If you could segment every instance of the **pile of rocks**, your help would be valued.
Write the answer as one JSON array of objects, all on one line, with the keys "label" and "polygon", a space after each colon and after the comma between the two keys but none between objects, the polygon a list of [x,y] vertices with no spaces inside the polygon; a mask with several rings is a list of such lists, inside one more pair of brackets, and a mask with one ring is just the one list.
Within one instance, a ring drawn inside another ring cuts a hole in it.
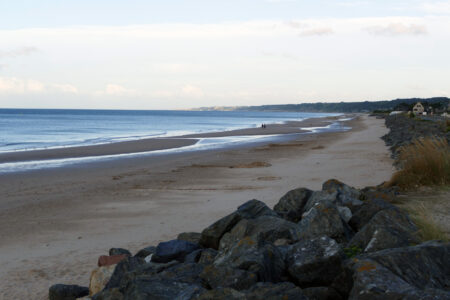
[{"label": "pile of rocks", "polygon": [[55,285],[50,288],[50,300],[85,298],[95,300],[156,299],[353,299],[450,299],[450,244],[437,241],[431,241],[420,244],[415,235],[417,228],[407,215],[389,202],[391,195],[377,187],[358,190],[335,180],[330,180],[324,183],[321,191],[313,191],[303,188],[292,190],[282,197],[272,210],[261,201],[251,200],[243,204],[234,212],[217,221],[199,233],[181,233],[177,239],[142,249],[133,256],[125,249],[111,249],[109,255],[99,258],[99,267],[92,272],[89,288],[67,285]]},{"label": "pile of rocks", "polygon": [[400,114],[396,115],[385,116],[385,125],[390,129],[389,133],[382,137],[385,142],[390,148],[392,152],[392,157],[397,160],[399,150],[400,147],[410,144],[415,139],[426,137],[434,137],[446,139],[450,143],[450,132],[447,132],[447,129],[442,120],[422,117],[410,118],[404,114]]}]

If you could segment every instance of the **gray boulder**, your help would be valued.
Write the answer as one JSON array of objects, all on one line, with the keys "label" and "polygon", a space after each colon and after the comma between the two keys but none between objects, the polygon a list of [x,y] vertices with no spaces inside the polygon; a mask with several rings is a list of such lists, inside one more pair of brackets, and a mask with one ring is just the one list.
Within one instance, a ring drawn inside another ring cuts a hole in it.
[{"label": "gray boulder", "polygon": [[303,214],[308,212],[312,208],[319,203],[324,202],[322,201],[329,202],[334,203],[335,205],[338,194],[335,190],[335,192],[321,191],[314,191],[309,198],[303,209]]},{"label": "gray boulder", "polygon": [[109,250],[109,254],[110,256],[115,255],[122,255],[124,254],[130,256],[132,255],[130,251],[122,248],[112,248]]},{"label": "gray boulder", "polygon": [[300,228],[300,237],[306,239],[310,239],[325,235],[341,243],[349,240],[353,234],[351,229],[342,219],[336,206],[328,200],[325,200],[318,202],[308,211],[303,214],[303,217],[299,224]]},{"label": "gray boulder", "polygon": [[167,279],[185,283],[188,283],[201,285],[202,281],[200,275],[203,271],[205,265],[193,263],[183,263],[181,264],[177,264],[165,269],[161,272],[157,273],[157,277],[163,279]]},{"label": "gray boulder", "polygon": [[114,289],[104,290],[96,294],[91,297],[92,300],[123,300],[124,298],[123,294],[120,292],[119,288],[112,288]]},{"label": "gray boulder", "polygon": [[431,241],[417,246],[389,249],[363,255],[356,259],[350,260],[346,266],[353,275],[353,286],[350,292],[349,299],[450,299],[450,291],[448,290],[450,283],[450,244]]},{"label": "gray boulder", "polygon": [[256,237],[246,236],[228,250],[223,252],[219,252],[218,256],[215,258],[214,265],[218,267],[222,267],[226,266],[244,270],[257,274],[259,281],[266,281],[277,282],[281,280],[285,270],[285,264],[281,253],[278,248],[270,244],[264,244],[264,242]]},{"label": "gray boulder", "polygon": [[176,300],[174,299],[185,300],[192,299],[197,295],[201,294],[204,290],[201,286],[170,280],[157,278],[153,278],[146,276],[142,276],[129,283],[123,290],[124,300]]},{"label": "gray boulder", "polygon": [[182,240],[190,242],[195,244],[199,244],[200,242],[201,237],[201,233],[193,232],[183,232],[185,233],[180,233],[177,237],[178,240]]},{"label": "gray boulder", "polygon": [[156,251],[156,247],[152,246],[150,246],[145,248],[144,248],[138,251],[135,255],[137,257],[144,258],[150,255],[155,253]]},{"label": "gray boulder", "polygon": [[385,249],[408,246],[412,244],[417,244],[419,241],[416,236],[417,228],[411,221],[406,214],[397,209],[387,209],[378,212],[360,231],[356,233],[349,243],[349,247],[358,247],[364,252],[373,252]]},{"label": "gray boulder", "polygon": [[308,300],[308,299],[300,288],[289,282],[276,283],[264,282],[260,282],[249,289],[245,291],[247,300],[258,300],[262,299],[267,300]]},{"label": "gray boulder", "polygon": [[278,217],[270,216],[262,216],[257,218],[246,220],[247,219],[242,220],[229,232],[224,235],[220,241],[219,250],[226,250],[245,236],[257,236],[266,242],[274,243],[276,241],[282,239],[293,241],[298,241],[300,238],[300,228],[297,224]]},{"label": "gray boulder", "polygon": [[348,207],[342,206],[337,206],[338,211],[341,218],[345,223],[348,223],[352,217],[352,213],[351,211]]},{"label": "gray boulder", "polygon": [[159,243],[157,247],[156,246],[156,251],[151,258],[152,262],[164,263],[172,260],[176,260],[182,262],[183,262],[186,256],[192,252],[200,248],[201,247],[197,244],[182,240],[171,240],[171,241]]},{"label": "gray boulder", "polygon": [[396,210],[397,208],[393,205],[380,198],[375,198],[371,199],[367,199],[360,208],[360,209],[355,212],[349,222],[349,225],[356,231],[361,230],[371,219],[375,214],[382,210],[387,209],[392,209]]},{"label": "gray boulder", "polygon": [[133,271],[137,269],[141,266],[145,264],[145,260],[139,257],[127,257],[121,261],[117,264],[111,277],[108,283],[106,284],[105,289],[110,289],[120,287],[120,284],[123,277],[129,272]]},{"label": "gray boulder", "polygon": [[344,299],[336,290],[331,287],[327,287],[324,286],[320,287],[313,287],[307,288],[302,290],[303,294],[308,297],[309,300],[344,300]]},{"label": "gray boulder", "polygon": [[304,188],[299,188],[290,191],[284,195],[274,207],[274,211],[278,213],[281,217],[289,221],[296,223],[300,221],[303,213],[304,208],[308,200],[312,193],[312,191],[308,189]]},{"label": "gray boulder", "polygon": [[89,295],[89,288],[76,285],[55,284],[49,288],[49,300],[73,300]]},{"label": "gray boulder", "polygon": [[252,219],[264,215],[279,216],[262,202],[254,199],[249,201],[238,207],[237,211],[217,221],[208,227],[203,230],[201,234],[200,244],[206,248],[212,248],[217,250],[219,247],[220,240],[224,234],[232,229],[240,220],[245,219]]},{"label": "gray boulder", "polygon": [[342,272],[342,265],[343,251],[336,241],[326,236],[312,239],[305,239],[293,245],[291,245],[286,256],[286,263],[288,267],[288,272],[291,277],[295,279],[296,283],[301,287],[322,286],[330,284],[338,274]]},{"label": "gray boulder", "polygon": [[253,285],[257,283],[257,278],[256,274],[243,270],[239,269],[235,269],[230,267],[224,266],[218,267],[214,265],[209,265],[204,268],[202,273],[200,274],[200,278],[202,278],[209,288],[213,289],[222,288],[232,288],[239,291],[248,289]]},{"label": "gray boulder", "polygon": [[216,250],[209,248],[205,249],[203,249],[199,259],[198,262],[198,263],[206,265],[211,264],[212,264],[214,260],[218,253]]},{"label": "gray boulder", "polygon": [[238,291],[231,288],[216,288],[218,289],[204,291],[204,292],[197,296],[192,299],[199,300],[247,300],[247,299],[244,293]]},{"label": "gray boulder", "polygon": [[349,208],[353,212],[359,209],[359,207],[364,203],[360,200],[361,196],[361,191],[345,184],[335,179],[331,179],[323,183],[322,190],[331,193],[337,193],[336,200],[335,204],[339,206],[344,206]]}]

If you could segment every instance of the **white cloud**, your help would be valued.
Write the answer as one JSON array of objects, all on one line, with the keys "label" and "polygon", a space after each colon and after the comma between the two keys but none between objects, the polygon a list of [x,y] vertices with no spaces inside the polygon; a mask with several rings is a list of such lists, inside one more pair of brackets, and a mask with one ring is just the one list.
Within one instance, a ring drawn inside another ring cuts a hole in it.
[{"label": "white cloud", "polygon": [[0,50],[0,58],[5,57],[10,57],[27,56],[32,54],[36,52],[38,52],[38,50],[36,47],[26,46],[24,47],[22,47],[10,50]]},{"label": "white cloud", "polygon": [[117,84],[107,84],[104,90],[98,91],[95,92],[94,95],[99,96],[137,96],[141,95],[136,90],[127,88]]},{"label": "white cloud", "polygon": [[0,77],[0,93],[5,94],[31,94],[54,93],[78,93],[77,89],[73,86],[68,84],[46,84],[40,81],[32,79],[22,79],[14,77]]},{"label": "white cloud", "polygon": [[189,97],[201,97],[205,94],[204,93],[202,89],[198,87],[193,85],[187,84],[188,85],[183,86],[181,90],[182,94]]},{"label": "white cloud", "polygon": [[371,34],[375,35],[388,36],[413,35],[426,35],[428,32],[426,26],[421,24],[411,24],[407,25],[402,23],[390,23],[386,25],[379,25],[366,27],[365,30]]},{"label": "white cloud", "polygon": [[301,31],[299,35],[303,37],[310,36],[320,36],[329,35],[333,33],[334,33],[333,29],[329,27],[320,27],[316,28],[313,28]]},{"label": "white cloud", "polygon": [[450,14],[450,1],[444,1],[446,2],[440,1],[442,2],[427,2],[420,5],[420,9],[425,12],[427,13],[434,14]]}]

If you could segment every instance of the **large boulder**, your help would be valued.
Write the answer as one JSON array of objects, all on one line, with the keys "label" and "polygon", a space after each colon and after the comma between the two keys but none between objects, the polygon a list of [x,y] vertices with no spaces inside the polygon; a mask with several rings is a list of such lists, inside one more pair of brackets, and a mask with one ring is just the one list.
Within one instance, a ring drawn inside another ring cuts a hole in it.
[{"label": "large boulder", "polygon": [[236,290],[245,290],[249,288],[253,285],[257,283],[257,277],[255,273],[249,272],[245,270],[237,269],[226,266],[220,266],[210,265],[206,266],[200,276],[208,286],[208,287],[212,289],[223,288],[232,288]]},{"label": "large boulder", "polygon": [[195,244],[187,241],[181,240],[171,240],[171,241],[159,243],[157,247],[155,252],[151,258],[152,262],[164,263],[168,262],[172,260],[176,260],[182,262],[183,262],[186,256],[190,253],[200,248],[198,244]]},{"label": "large boulder", "polygon": [[335,204],[339,206],[344,206],[349,208],[353,213],[364,203],[360,199],[361,195],[361,191],[345,184],[335,179],[331,179],[323,183],[322,190],[330,193],[337,193],[336,200]]},{"label": "large boulder", "polygon": [[219,250],[226,250],[245,236],[257,236],[266,242],[274,243],[276,240],[284,239],[296,242],[300,239],[300,228],[298,224],[286,220],[279,217],[269,216],[265,215],[254,219],[243,219],[229,232],[224,235],[220,241]]},{"label": "large boulder", "polygon": [[390,249],[362,255],[349,261],[346,267],[353,275],[353,286],[350,292],[349,299],[450,299],[450,259],[450,243],[444,243],[432,241],[420,245],[400,248]]},{"label": "large boulder", "polygon": [[364,203],[352,216],[348,224],[356,231],[361,230],[371,219],[375,214],[382,210],[387,209],[397,209],[395,206],[384,200],[379,198],[372,198],[364,201]]},{"label": "large boulder", "polygon": [[157,277],[164,279],[168,279],[180,282],[187,283],[196,284],[201,285],[202,279],[201,281],[200,275],[203,271],[204,267],[202,264],[190,263],[184,263],[182,264],[177,264],[165,269],[161,272],[157,273]]},{"label": "large boulder", "polygon": [[245,203],[238,207],[237,211],[236,211],[221,219],[217,221],[208,227],[203,230],[201,234],[200,244],[206,248],[212,248],[217,250],[219,247],[220,240],[224,234],[232,229],[240,220],[245,219],[252,219],[261,216],[265,215],[278,216],[274,211],[269,208],[262,202],[258,200],[253,199]]},{"label": "large boulder", "polygon": [[266,244],[261,240],[256,237],[246,236],[228,250],[223,252],[219,252],[218,256],[215,258],[214,265],[218,267],[222,267],[226,266],[244,270],[257,274],[259,281],[266,281],[277,282],[281,280],[285,270],[285,264],[281,253],[278,248],[270,244]]},{"label": "large boulder", "polygon": [[124,300],[124,297],[119,288],[111,288],[113,289],[104,290],[94,295],[89,299],[96,300]]},{"label": "large boulder", "polygon": [[303,240],[293,245],[291,245],[286,256],[286,263],[288,267],[288,272],[291,277],[295,279],[296,283],[301,287],[320,286],[324,286],[330,284],[338,274],[342,272],[342,267],[343,251],[336,241],[326,236],[316,238]]},{"label": "large boulder", "polygon": [[156,251],[156,247],[154,246],[148,246],[138,251],[135,255],[136,257],[145,258],[149,256],[150,255],[154,254]]},{"label": "large boulder", "polygon": [[327,200],[323,200],[316,203],[309,211],[305,212],[302,219],[299,224],[300,228],[300,238],[310,239],[325,235],[341,243],[349,240],[353,234],[351,228],[343,221],[337,208],[333,203]]},{"label": "large boulder", "polygon": [[247,300],[247,299],[244,293],[231,288],[218,288],[217,289],[202,291],[204,292],[192,299],[196,300]]},{"label": "large boulder", "polygon": [[302,289],[303,294],[308,297],[309,300],[344,300],[344,299],[334,288],[330,287],[323,286],[321,287],[309,287],[311,288]]},{"label": "large boulder", "polygon": [[105,287],[105,289],[110,289],[120,287],[120,285],[122,278],[123,277],[129,272],[133,271],[137,269],[144,264],[145,264],[145,262],[142,258],[136,257],[128,257],[123,260],[117,264],[112,275],[110,279]]},{"label": "large boulder", "polygon": [[201,243],[200,242],[201,237],[201,233],[193,232],[182,232],[184,233],[180,233],[177,237],[178,240],[182,240],[197,244]]},{"label": "large boulder", "polygon": [[308,297],[305,296],[300,288],[289,282],[276,283],[264,282],[260,282],[249,289],[245,291],[247,300],[258,300],[262,299],[269,300],[308,300]]},{"label": "large boulder", "polygon": [[114,265],[108,265],[110,266],[99,267],[95,269],[91,272],[89,288],[89,295],[91,296],[103,290],[106,285],[109,281],[113,273],[116,266]]},{"label": "large boulder", "polygon": [[198,285],[180,282],[166,279],[154,278],[147,276],[141,276],[128,284],[123,290],[124,300],[138,300],[159,299],[157,300],[191,299],[205,290],[202,287]]},{"label": "large boulder", "polygon": [[89,295],[89,288],[76,285],[55,284],[49,288],[49,300],[73,300]]},{"label": "large boulder", "polygon": [[278,213],[281,217],[289,221],[296,223],[300,221],[303,213],[303,210],[308,200],[312,193],[312,191],[306,188],[299,188],[290,191],[284,195],[274,207],[274,211]]},{"label": "large boulder", "polygon": [[326,202],[330,202],[334,204],[336,203],[337,195],[338,197],[338,192],[318,191],[314,191],[309,198],[303,209],[303,214],[305,213],[318,204],[324,201]]},{"label": "large boulder", "polygon": [[386,209],[380,211],[358,232],[354,236],[349,243],[349,247],[355,247],[359,248],[364,252],[373,252],[385,249],[408,246],[412,244],[417,244],[419,241],[416,236],[417,228],[411,221],[406,214],[397,209]]},{"label": "large boulder", "polygon": [[111,265],[115,265],[117,264],[124,259],[130,255],[124,254],[119,254],[117,255],[113,255],[109,256],[103,255],[100,256],[97,263],[98,267],[108,266]]},{"label": "large boulder", "polygon": [[109,251],[109,255],[111,256],[116,255],[120,255],[124,254],[128,256],[130,256],[132,255],[130,251],[126,249],[120,248],[111,248]]}]

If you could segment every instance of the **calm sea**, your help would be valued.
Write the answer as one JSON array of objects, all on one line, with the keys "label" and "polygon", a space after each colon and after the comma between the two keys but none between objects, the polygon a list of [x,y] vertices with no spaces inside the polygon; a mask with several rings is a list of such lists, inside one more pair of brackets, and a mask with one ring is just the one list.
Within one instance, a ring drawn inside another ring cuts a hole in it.
[{"label": "calm sea", "polygon": [[97,110],[52,110],[30,109],[0,109],[0,152],[5,152],[76,146],[100,144],[153,137],[175,136],[184,134],[220,131],[259,126],[263,123],[277,123],[292,120],[299,120],[330,115],[321,113],[265,112],[252,112],[236,111],[232,112],[212,111],[165,111]]}]

